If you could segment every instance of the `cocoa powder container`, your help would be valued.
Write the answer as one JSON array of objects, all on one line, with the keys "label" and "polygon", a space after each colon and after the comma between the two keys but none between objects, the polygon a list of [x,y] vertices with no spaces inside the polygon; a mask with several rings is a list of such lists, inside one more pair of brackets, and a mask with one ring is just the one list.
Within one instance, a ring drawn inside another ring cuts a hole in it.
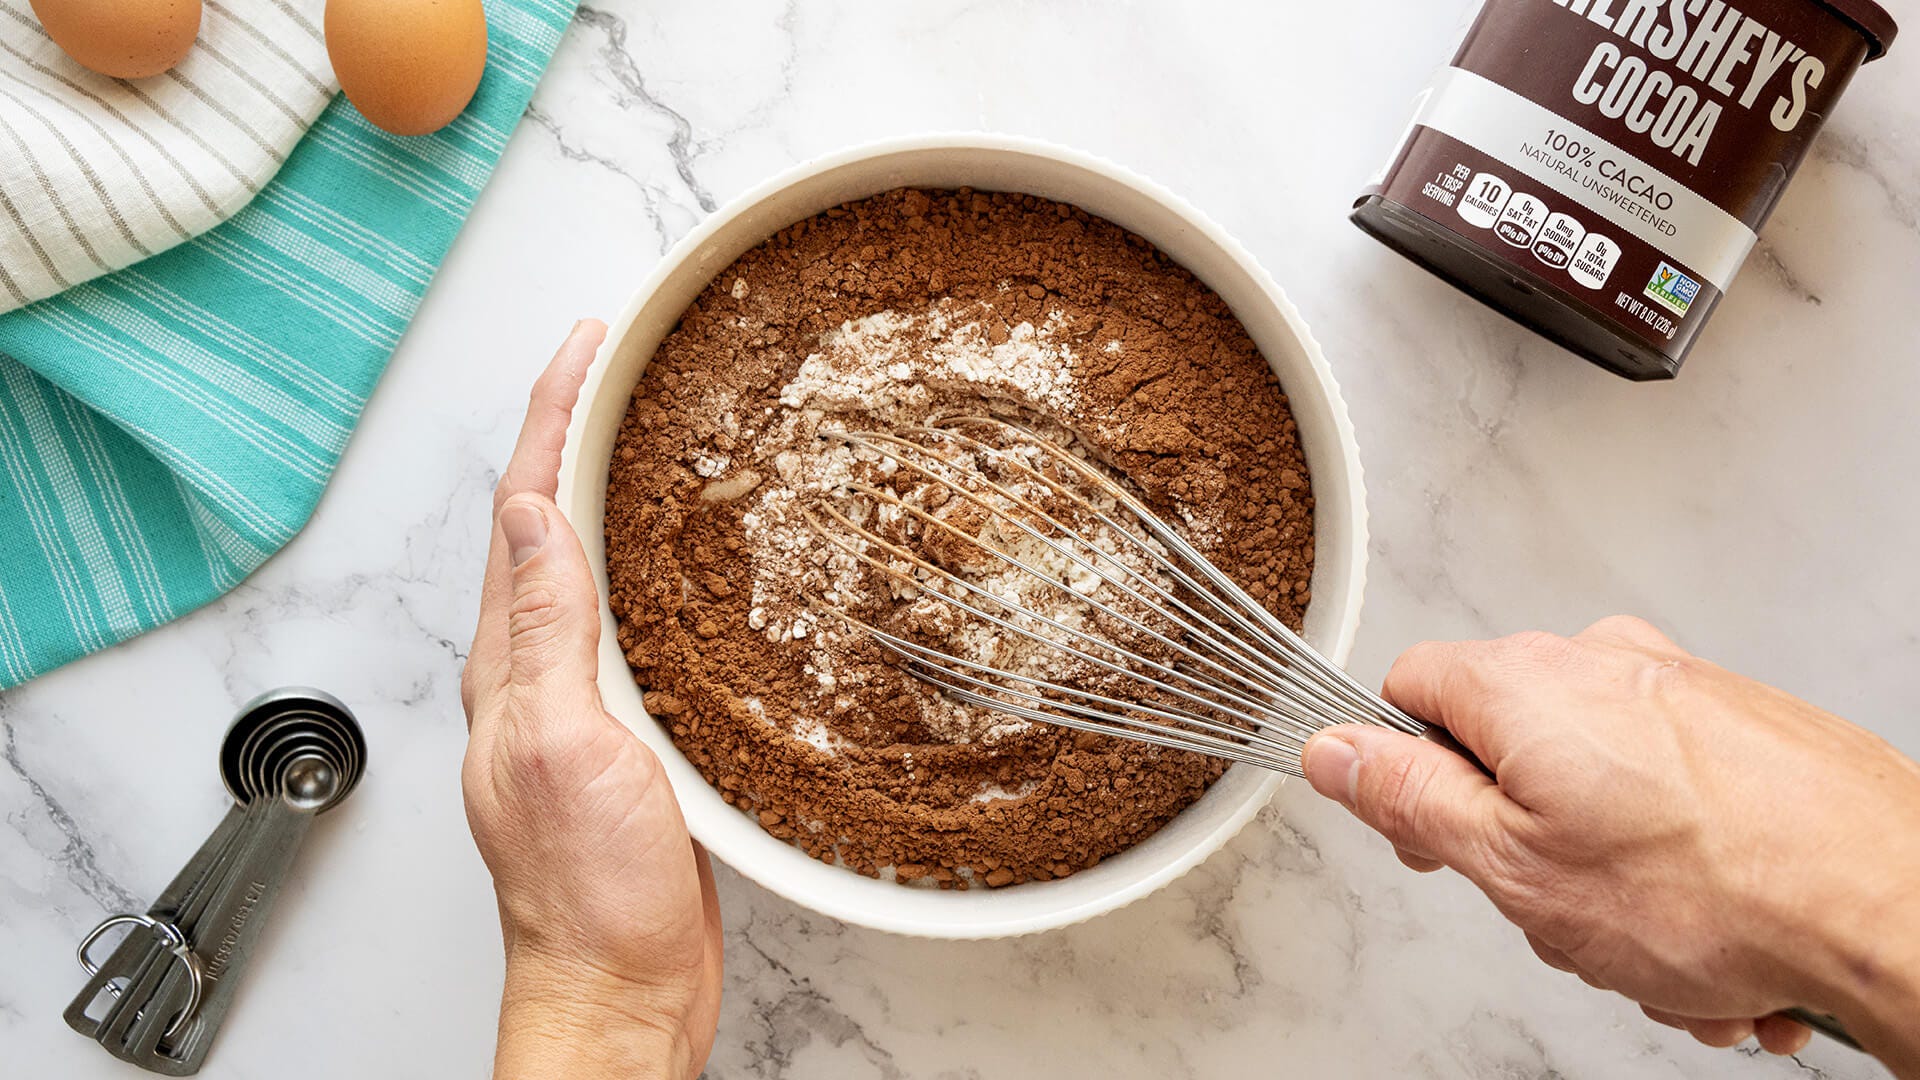
[{"label": "cocoa powder container", "polygon": [[1756,235],[1859,65],[1884,54],[1898,29],[1890,14],[1871,0],[1750,0],[1737,8],[1721,0],[1483,0],[1451,62],[1419,97],[1414,117],[1390,166],[1358,198],[1351,218],[1364,230],[1495,309],[1611,371],[1636,380],[1672,378],[1756,240]]}]

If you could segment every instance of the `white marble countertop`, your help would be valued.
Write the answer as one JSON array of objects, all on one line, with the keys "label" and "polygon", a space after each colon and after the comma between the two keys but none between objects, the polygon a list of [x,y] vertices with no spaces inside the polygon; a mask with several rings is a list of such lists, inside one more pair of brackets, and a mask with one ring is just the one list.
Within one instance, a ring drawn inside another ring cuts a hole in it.
[{"label": "white marble countertop", "polygon": [[[583,10],[373,402],[315,521],[289,548],[228,598],[185,620],[0,697],[0,1072],[16,1077],[137,1075],[64,1027],[58,1014],[81,981],[72,945],[104,912],[145,907],[222,812],[214,748],[236,703],[287,681],[328,686],[355,705],[370,737],[372,771],[356,796],[316,828],[204,1075],[216,1077],[485,1076],[501,965],[492,895],[461,815],[458,677],[476,603],[490,487],[516,430],[526,388],[574,317],[613,314],[663,250],[717,203],[804,157],[884,135],[974,127],[1041,136],[1114,158],[1178,190],[1236,234],[1272,271],[1312,323],[1348,395],[1370,479],[1374,567],[1355,671],[1373,680],[1415,639],[1577,627],[1616,610],[1647,615],[1695,650],[1832,707],[1920,755],[1920,566],[1911,557],[1920,511],[1900,478],[1920,464],[1920,40],[1861,72],[1678,382],[1635,386],[1594,369],[1493,315],[1365,237],[1344,220],[1349,198],[1388,151],[1467,1],[1109,3],[600,0]],[[1030,940],[941,944],[852,929],[796,908],[721,870],[728,933],[726,1005],[709,1077],[888,1078],[1325,1076],[1516,1077],[1883,1077],[1866,1059],[1826,1044],[1787,1062],[1706,1050],[1533,959],[1520,935],[1458,878],[1412,875],[1336,807],[1294,784],[1226,850],[1159,895],[1088,924]]]}]

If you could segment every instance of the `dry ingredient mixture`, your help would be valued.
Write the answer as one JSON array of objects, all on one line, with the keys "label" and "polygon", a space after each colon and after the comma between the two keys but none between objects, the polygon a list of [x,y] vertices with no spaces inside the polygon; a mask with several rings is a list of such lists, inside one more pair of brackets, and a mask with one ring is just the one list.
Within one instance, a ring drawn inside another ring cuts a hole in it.
[{"label": "dry ingredient mixture", "polygon": [[612,458],[606,521],[611,598],[623,647],[651,712],[725,799],[816,858],[905,883],[994,887],[1067,875],[1139,842],[1200,796],[1224,769],[1213,759],[1025,722],[943,699],[888,662],[879,647],[822,607],[949,640],[944,646],[1006,666],[1037,663],[1033,649],[952,622],[945,606],[831,546],[801,514],[875,462],[831,436],[834,431],[896,431],[945,416],[990,413],[1020,420],[1125,480],[1215,563],[1296,628],[1310,594],[1313,501],[1287,400],[1252,342],[1218,297],[1142,239],[1069,206],[1026,195],[903,189],[836,208],[786,229],[717,276],[660,346],[636,391]]}]

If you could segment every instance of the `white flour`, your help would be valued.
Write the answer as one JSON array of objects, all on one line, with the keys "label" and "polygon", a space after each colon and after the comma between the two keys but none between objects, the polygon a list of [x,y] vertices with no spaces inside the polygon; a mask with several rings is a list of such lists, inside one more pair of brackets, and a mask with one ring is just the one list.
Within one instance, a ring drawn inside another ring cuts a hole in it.
[{"label": "white flour", "polygon": [[[896,430],[929,420],[939,398],[956,392],[988,401],[1009,402],[1054,415],[1070,413],[1078,403],[1073,351],[1053,339],[1064,320],[1056,313],[1037,326],[1028,321],[1006,328],[987,305],[943,300],[922,313],[882,312],[843,324],[824,337],[779,395],[780,406],[753,451],[758,467],[770,466],[776,482],[765,484],[742,519],[755,576],[748,625],[774,642],[807,641],[808,671],[837,708],[851,707],[860,676],[844,673],[836,662],[854,630],[808,609],[809,596],[828,606],[868,598],[871,589],[887,590],[925,618],[939,618],[947,606],[934,598],[901,596],[911,590],[826,543],[800,513],[808,503],[848,482],[856,453],[849,447],[815,439],[819,430]],[[930,698],[923,718],[936,733],[957,743],[988,739],[1027,724],[965,708],[941,698]]]},{"label": "white flour", "polygon": [[[965,304],[948,299],[921,313],[882,312],[843,324],[824,336],[779,394],[779,408],[765,407],[753,426],[765,428],[751,447],[751,467],[723,477],[727,466],[748,464],[745,447],[731,447],[731,459],[713,450],[694,458],[695,472],[714,479],[702,496],[729,500],[759,488],[742,520],[754,576],[747,625],[775,645],[804,647],[807,674],[816,680],[822,702],[835,709],[853,708],[866,674],[841,660],[858,631],[831,614],[831,609],[889,599],[902,626],[970,660],[1039,677],[1058,678],[1076,662],[1058,650],[965,614],[939,595],[947,592],[989,609],[997,606],[947,582],[915,583],[879,570],[826,541],[804,515],[824,500],[874,518],[860,522],[882,530],[903,528],[900,509],[835,499],[861,466],[891,477],[896,463],[872,451],[817,437],[822,431],[900,431],[926,422],[957,398],[1056,417],[1074,415],[1079,399],[1073,351],[1054,339],[1065,321],[1057,312],[1042,322],[1005,327],[984,303]],[[1087,609],[1033,576],[966,545],[956,545],[961,562],[949,568],[1002,601],[1077,627],[1086,626]],[[1088,596],[1101,588],[1098,576],[1013,526],[982,513],[958,523],[980,539]],[[937,737],[956,743],[987,742],[1028,728],[1028,722],[929,695],[920,718]],[[908,502],[944,499],[936,484],[908,485]],[[822,749],[830,749],[817,722],[794,735]],[[1100,527],[1087,533],[1102,550],[1116,551],[1115,537]],[[1003,608],[995,612],[1031,630],[1044,624]],[[951,515],[964,501],[955,499],[936,514]],[[911,564],[890,558],[897,570]]]}]

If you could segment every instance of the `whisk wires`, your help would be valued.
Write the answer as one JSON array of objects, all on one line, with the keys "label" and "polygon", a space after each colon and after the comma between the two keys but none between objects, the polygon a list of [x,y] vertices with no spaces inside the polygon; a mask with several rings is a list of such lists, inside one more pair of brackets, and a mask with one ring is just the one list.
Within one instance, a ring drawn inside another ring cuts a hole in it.
[{"label": "whisk wires", "polygon": [[1379,698],[1322,656],[1135,496],[1095,466],[1021,424],[986,415],[965,415],[891,432],[822,431],[867,466],[806,510],[806,521],[835,549],[876,570],[907,598],[932,597],[975,633],[930,642],[924,634],[878,624],[818,597],[815,609],[848,622],[896,657],[910,673],[964,704],[1027,720],[1217,756],[1300,776],[1300,752],[1313,732],[1335,723],[1373,723],[1420,735],[1426,727]]}]

